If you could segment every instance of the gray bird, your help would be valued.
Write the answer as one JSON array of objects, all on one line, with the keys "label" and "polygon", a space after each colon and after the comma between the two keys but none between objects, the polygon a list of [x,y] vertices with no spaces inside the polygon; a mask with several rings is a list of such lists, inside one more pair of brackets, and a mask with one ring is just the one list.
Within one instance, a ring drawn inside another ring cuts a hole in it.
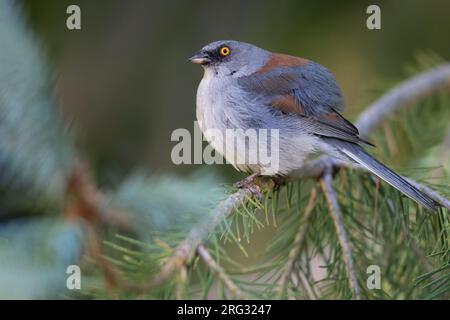
[{"label": "gray bird", "polygon": [[[238,170],[254,174],[285,176],[302,167],[309,160],[322,154],[326,154],[344,161],[356,162],[412,199],[431,210],[435,210],[438,204],[394,172],[375,159],[362,148],[361,144],[371,144],[359,137],[358,129],[339,113],[344,107],[341,91],[332,73],[320,64],[303,58],[270,52],[250,44],[231,40],[209,43],[189,59],[192,62],[203,66],[204,74],[197,91],[197,120],[204,135],[213,148]],[[262,145],[278,156],[276,168],[261,160],[259,155],[250,162],[251,155],[260,151]],[[272,145],[275,137],[270,135],[264,145],[259,142],[263,140],[260,136],[241,134],[251,130],[260,131],[263,129],[278,133],[275,151]],[[242,133],[230,138],[226,135],[231,129]]]}]

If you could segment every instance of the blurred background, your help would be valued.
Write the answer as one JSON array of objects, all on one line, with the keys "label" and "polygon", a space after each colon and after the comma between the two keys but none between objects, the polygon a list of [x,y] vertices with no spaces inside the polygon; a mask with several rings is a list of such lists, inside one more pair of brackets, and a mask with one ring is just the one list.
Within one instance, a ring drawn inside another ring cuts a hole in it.
[{"label": "blurred background", "polygon": [[[177,172],[182,174],[200,167],[195,165],[174,166],[170,159],[170,152],[175,143],[170,141],[170,133],[177,128],[186,128],[193,132],[196,88],[202,76],[202,69],[187,62],[187,57],[207,43],[221,39],[234,39],[252,43],[272,51],[307,57],[324,65],[334,72],[342,88],[347,104],[346,116],[353,121],[358,113],[383,91],[403,78],[406,65],[415,63],[415,55],[430,52],[448,60],[450,53],[450,45],[448,41],[450,2],[437,0],[357,1],[237,1],[152,1],[136,0],[131,2],[118,0],[78,1],[24,0],[32,26],[43,43],[55,72],[57,99],[64,115],[76,134],[79,146],[99,171],[99,177],[103,183],[113,184],[137,166],[148,168],[153,172]],[[66,8],[71,4],[80,5],[82,14],[82,30],[71,31],[66,28]],[[382,30],[367,30],[366,25],[366,7],[371,4],[378,4],[381,8]],[[220,171],[225,182],[235,180],[239,176],[231,166],[213,166],[210,170]]]}]

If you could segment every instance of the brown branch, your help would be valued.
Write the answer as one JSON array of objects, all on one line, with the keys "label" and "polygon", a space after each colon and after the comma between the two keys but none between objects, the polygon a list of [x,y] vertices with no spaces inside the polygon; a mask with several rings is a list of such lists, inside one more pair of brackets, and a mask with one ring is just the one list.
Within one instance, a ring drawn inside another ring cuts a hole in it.
[{"label": "brown branch", "polygon": [[89,168],[86,164],[79,163],[74,167],[70,176],[67,181],[66,190],[66,200],[64,214],[64,218],[69,220],[74,219],[78,219],[93,225],[98,226],[102,224],[107,225],[114,225],[126,229],[134,228],[128,218],[128,214],[123,211],[111,208],[107,204],[105,196],[101,190],[99,190],[91,176]]},{"label": "brown branch", "polygon": [[131,225],[128,219],[128,215],[124,212],[110,208],[106,205],[106,201],[104,195],[96,186],[89,172],[88,166],[80,163],[73,168],[72,172],[67,181],[65,196],[65,205],[62,218],[68,221],[76,220],[82,222],[85,228],[87,236],[87,244],[88,253],[103,272],[108,289],[112,289],[117,288],[120,284],[120,271],[104,257],[100,239],[102,234],[101,229],[102,225],[114,225],[126,229],[131,229]]},{"label": "brown branch", "polygon": [[349,280],[349,285],[353,292],[355,299],[359,300],[361,299],[360,288],[357,281],[353,263],[352,253],[351,250],[347,233],[345,229],[344,223],[342,215],[338,201],[336,193],[332,184],[332,179],[331,170],[325,172],[323,176],[320,180],[320,182],[328,203],[330,213],[333,219],[335,225],[336,231],[343,253],[344,263],[345,263]]},{"label": "brown branch", "polygon": [[413,180],[409,178],[405,177],[402,177],[415,187],[425,194],[429,196],[434,200],[449,210],[450,210],[450,200],[446,198],[442,195],[428,187]]},{"label": "brown branch", "polygon": [[219,266],[209,253],[205,246],[202,244],[197,245],[197,252],[199,256],[203,261],[216,275],[223,283],[225,286],[231,293],[235,299],[244,299],[245,295],[239,288],[230,278],[225,272],[222,267]]},{"label": "brown branch", "polygon": [[403,107],[407,106],[412,103],[432,95],[441,90],[450,88],[450,64],[446,63],[421,73],[401,83],[393,88],[379,99],[372,103],[360,116],[356,123],[362,137],[366,138],[377,128],[381,125],[382,121]]},{"label": "brown branch", "polygon": [[187,268],[185,265],[179,268],[177,285],[176,296],[177,300],[186,300],[185,295],[187,280],[188,275],[187,274]]},{"label": "brown branch", "polygon": [[308,203],[304,211],[304,223],[300,224],[292,245],[291,249],[288,256],[288,260],[285,266],[285,269],[280,278],[278,292],[280,297],[283,297],[285,294],[288,280],[294,269],[295,263],[298,257],[301,247],[306,230],[308,221],[310,216],[313,211],[317,194],[315,189],[312,190]]},{"label": "brown branch", "polygon": [[86,224],[87,244],[87,255],[92,258],[93,262],[99,267],[102,272],[103,276],[105,280],[106,287],[110,293],[119,287],[121,282],[122,274],[115,266],[108,261],[104,254],[100,237],[101,232],[96,227]]},{"label": "brown branch", "polygon": [[[298,279],[302,285],[308,298],[311,300],[317,300],[317,296],[318,296],[316,292],[317,289],[311,286],[304,272],[299,272]],[[291,277],[295,276],[294,275],[293,273]]]}]

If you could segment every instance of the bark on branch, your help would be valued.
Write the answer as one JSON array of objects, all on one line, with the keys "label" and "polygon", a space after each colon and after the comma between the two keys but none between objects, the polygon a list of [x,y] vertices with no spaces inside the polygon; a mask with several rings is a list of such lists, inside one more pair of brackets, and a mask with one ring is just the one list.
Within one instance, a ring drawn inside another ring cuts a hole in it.
[{"label": "bark on branch", "polygon": [[357,301],[361,299],[360,287],[357,281],[349,239],[345,227],[340,207],[338,202],[336,193],[332,184],[332,174],[331,170],[327,170],[320,180],[321,186],[328,202],[329,210],[335,225],[336,231],[343,254],[343,258],[346,268],[349,280],[349,284]]},{"label": "bark on branch", "polygon": [[235,299],[244,299],[245,297],[244,293],[238,287],[225,272],[221,266],[217,264],[208,251],[204,245],[200,243],[197,248],[197,252],[200,257],[203,261],[209,268],[213,272],[217,275],[217,276],[223,283],[227,289],[228,289]]},{"label": "bark on branch", "polygon": [[446,63],[438,66],[435,68],[419,74],[414,77],[403,82],[396,86],[387,93],[367,107],[356,122],[356,126],[359,130],[360,134],[363,138],[367,138],[372,132],[380,126],[383,120],[403,107],[407,106],[412,103],[432,95],[441,90],[450,88],[450,64]]},{"label": "bark on branch", "polygon": [[[279,280],[279,286],[278,291],[280,298],[284,297],[286,293],[287,289],[288,282],[294,269],[296,261],[297,261],[301,248],[310,216],[313,211],[317,195],[316,191],[317,190],[313,189],[305,209],[304,212],[304,222],[300,225],[293,242],[292,247],[290,251],[288,256],[288,260],[286,264],[283,272]],[[307,290],[304,291],[308,294]]]}]

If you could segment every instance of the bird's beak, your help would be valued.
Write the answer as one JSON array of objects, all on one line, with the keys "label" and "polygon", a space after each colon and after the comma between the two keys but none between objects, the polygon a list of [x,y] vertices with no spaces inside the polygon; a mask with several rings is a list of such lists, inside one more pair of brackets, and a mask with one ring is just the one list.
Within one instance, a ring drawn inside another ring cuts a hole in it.
[{"label": "bird's beak", "polygon": [[200,51],[196,53],[191,57],[189,59],[190,62],[197,64],[205,65],[210,63],[211,61],[211,59],[208,53],[204,51]]}]

